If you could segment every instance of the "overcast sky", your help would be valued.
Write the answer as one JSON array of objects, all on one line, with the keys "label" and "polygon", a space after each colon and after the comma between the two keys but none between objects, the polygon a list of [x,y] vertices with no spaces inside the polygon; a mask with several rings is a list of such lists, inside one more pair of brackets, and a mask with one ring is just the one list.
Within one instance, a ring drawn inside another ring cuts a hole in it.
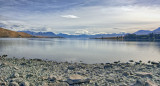
[{"label": "overcast sky", "polygon": [[66,33],[73,34],[77,33],[79,34],[84,33],[88,34],[99,33],[112,33],[127,32],[131,33],[141,29],[144,30],[153,30],[159,27],[160,23],[160,0],[0,0],[0,25],[1,27],[5,27],[6,29],[19,30],[43,31],[51,31],[57,33]]}]

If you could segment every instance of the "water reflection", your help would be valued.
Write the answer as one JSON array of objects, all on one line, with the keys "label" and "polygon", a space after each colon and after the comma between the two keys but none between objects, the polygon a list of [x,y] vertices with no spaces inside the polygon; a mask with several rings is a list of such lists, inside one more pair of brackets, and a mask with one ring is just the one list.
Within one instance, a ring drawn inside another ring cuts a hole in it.
[{"label": "water reflection", "polygon": [[102,63],[117,61],[119,60],[125,62],[131,59],[138,61],[139,60],[145,61],[145,62],[149,60],[156,61],[160,61],[160,42],[147,42],[127,41],[123,41],[109,40],[105,40],[85,39],[50,39],[52,38],[44,39],[34,38],[22,39],[18,39],[2,38],[4,39],[0,39],[0,54],[6,54],[10,56],[11,57],[17,57],[22,58],[20,57],[34,58],[38,58],[51,60],[62,61],[67,61],[72,62],[70,61],[77,62],[82,61],[88,63]]}]

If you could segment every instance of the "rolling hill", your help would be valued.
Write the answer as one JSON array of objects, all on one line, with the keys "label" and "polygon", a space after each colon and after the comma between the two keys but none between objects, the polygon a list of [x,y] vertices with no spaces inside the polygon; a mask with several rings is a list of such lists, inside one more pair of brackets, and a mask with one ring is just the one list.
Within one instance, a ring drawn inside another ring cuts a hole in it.
[{"label": "rolling hill", "polygon": [[18,32],[5,29],[4,28],[0,28],[0,38],[29,38],[33,37],[33,36],[23,32]]}]

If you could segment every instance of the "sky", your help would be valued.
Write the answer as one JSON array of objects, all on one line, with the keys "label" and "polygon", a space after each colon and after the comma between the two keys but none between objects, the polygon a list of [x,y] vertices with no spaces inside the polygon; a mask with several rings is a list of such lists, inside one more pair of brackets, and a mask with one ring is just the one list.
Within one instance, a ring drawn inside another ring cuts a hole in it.
[{"label": "sky", "polygon": [[56,33],[78,34],[88,34],[109,33],[119,33],[121,32],[132,33],[138,30],[153,30],[159,27],[160,21],[160,0],[0,0],[0,27],[17,31],[27,30],[34,31],[50,31]]}]

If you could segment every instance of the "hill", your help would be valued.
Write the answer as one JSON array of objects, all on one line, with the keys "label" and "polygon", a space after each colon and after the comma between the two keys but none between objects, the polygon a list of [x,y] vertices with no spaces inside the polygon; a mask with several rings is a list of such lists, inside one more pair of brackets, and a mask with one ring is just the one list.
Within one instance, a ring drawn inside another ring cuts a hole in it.
[{"label": "hill", "polygon": [[17,31],[19,32],[23,32],[34,36],[47,37],[54,37],[52,38],[56,37],[60,37],[61,36],[57,36],[55,33],[51,32],[38,32],[26,31]]},{"label": "hill", "polygon": [[9,30],[2,28],[0,28],[0,38],[28,38],[33,37],[33,36],[23,32],[18,32]]}]

